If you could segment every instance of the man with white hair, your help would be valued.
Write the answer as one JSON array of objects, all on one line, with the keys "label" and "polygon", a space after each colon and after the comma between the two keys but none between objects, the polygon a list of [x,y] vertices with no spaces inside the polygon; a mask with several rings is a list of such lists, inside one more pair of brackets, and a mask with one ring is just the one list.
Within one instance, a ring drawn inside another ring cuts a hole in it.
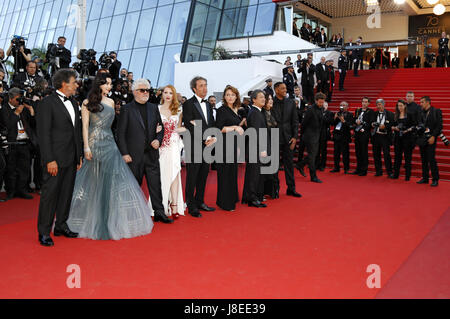
[{"label": "man with white hair", "polygon": [[[121,108],[118,126],[118,146],[124,160],[128,164],[136,179],[139,185],[141,185],[145,174],[152,207],[154,211],[154,222],[160,221],[164,223],[174,223],[164,214],[164,207],[162,203],[162,197],[161,182],[159,160],[159,148],[162,142],[164,134],[164,126],[157,105],[148,102],[150,91],[150,83],[145,79],[138,79],[132,85],[134,100]],[[163,129],[157,132],[158,125]]]}]

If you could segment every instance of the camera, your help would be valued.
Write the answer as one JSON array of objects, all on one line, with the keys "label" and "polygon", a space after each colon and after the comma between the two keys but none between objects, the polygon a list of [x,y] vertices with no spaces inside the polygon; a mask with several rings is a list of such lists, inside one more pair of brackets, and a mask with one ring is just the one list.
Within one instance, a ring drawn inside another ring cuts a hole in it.
[{"label": "camera", "polygon": [[450,142],[442,132],[439,136],[439,137],[443,143],[447,146],[449,146],[450,144]]},{"label": "camera", "polygon": [[423,136],[427,139],[431,138],[432,137],[431,133],[426,131],[426,127],[425,124],[421,123],[416,127],[417,136]]},{"label": "camera", "polygon": [[113,62],[113,56],[112,58],[111,54],[103,53],[105,54],[102,54],[99,60],[101,67],[101,68],[105,69],[109,69]]},{"label": "camera", "polygon": [[81,49],[79,55],[80,55],[80,59],[82,63],[84,62],[86,63],[93,62],[95,59],[97,52],[93,49]]},{"label": "camera", "polygon": [[26,46],[25,45],[26,38],[22,37],[23,36],[14,35],[11,41],[11,45],[12,44],[14,48],[18,49],[22,46]]},{"label": "camera", "polygon": [[363,129],[366,124],[367,123],[363,121],[362,123],[361,121],[361,124],[356,126],[355,128],[355,132],[359,132]]},{"label": "camera", "polygon": [[399,131],[398,132],[399,137],[403,137],[405,128],[404,129],[404,125],[403,123],[399,123],[397,127],[398,127]]}]

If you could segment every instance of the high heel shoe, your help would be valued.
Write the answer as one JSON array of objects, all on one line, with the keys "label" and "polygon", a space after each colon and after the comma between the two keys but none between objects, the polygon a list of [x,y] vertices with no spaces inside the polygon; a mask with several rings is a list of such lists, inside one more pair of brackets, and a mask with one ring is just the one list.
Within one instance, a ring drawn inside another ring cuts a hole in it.
[{"label": "high heel shoe", "polygon": [[177,213],[173,213],[174,209],[171,208],[173,207],[177,207],[177,205],[175,204],[170,204],[172,215],[174,219],[178,219],[180,215],[176,212]]}]

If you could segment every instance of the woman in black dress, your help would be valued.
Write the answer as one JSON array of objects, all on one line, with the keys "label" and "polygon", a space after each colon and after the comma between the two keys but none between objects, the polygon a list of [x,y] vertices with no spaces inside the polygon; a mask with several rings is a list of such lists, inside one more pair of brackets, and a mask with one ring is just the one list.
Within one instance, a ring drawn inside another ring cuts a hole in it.
[{"label": "woman in black dress", "polygon": [[394,171],[394,179],[398,179],[403,155],[404,153],[405,161],[405,180],[409,182],[411,174],[411,167],[412,155],[415,144],[414,129],[417,125],[417,119],[413,113],[409,114],[407,111],[407,103],[403,100],[398,100],[396,107],[394,126],[391,128],[394,132],[394,150],[395,154]]},{"label": "woman in black dress", "polygon": [[[228,211],[234,211],[236,204],[239,200],[238,187],[238,173],[237,148],[236,137],[234,149],[230,150],[226,149],[226,142],[227,134],[231,134],[231,132],[236,132],[240,135],[244,134],[243,126],[245,122],[238,114],[238,110],[241,105],[239,93],[237,89],[231,86],[227,86],[224,91],[222,103],[224,104],[217,110],[216,117],[216,126],[220,129],[223,134],[223,143],[224,147],[223,158],[223,163],[216,163],[218,182],[217,199],[216,204],[222,209]],[[233,152],[234,155],[234,159],[232,163],[226,163],[226,156],[227,152]]]},{"label": "woman in black dress", "polygon": [[[265,99],[266,97],[266,103],[262,110],[265,118],[268,131],[268,141],[271,141],[271,129],[274,129],[278,127],[278,123],[271,113],[271,111],[273,104],[273,99],[270,94],[266,94]],[[268,195],[273,199],[279,198],[279,182],[277,177],[277,173],[272,175],[264,175],[264,195]],[[267,155],[270,156],[270,153]]]}]

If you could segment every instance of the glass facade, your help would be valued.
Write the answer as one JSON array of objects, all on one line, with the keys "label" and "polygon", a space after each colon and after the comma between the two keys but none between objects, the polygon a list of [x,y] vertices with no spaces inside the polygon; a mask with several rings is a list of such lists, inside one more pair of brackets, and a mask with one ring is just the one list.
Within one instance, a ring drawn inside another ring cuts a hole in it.
[{"label": "glass facade", "polygon": [[[276,5],[270,0],[86,0],[86,48],[96,49],[99,58],[103,52],[116,51],[123,67],[132,70],[135,78],[142,77],[149,78],[154,86],[160,86],[173,82],[174,64],[180,61],[194,61],[211,60],[217,39],[228,39],[238,37],[255,36],[272,33]],[[0,47],[7,49],[12,36],[16,34],[28,38],[27,48],[46,48],[48,43],[56,42],[58,37],[62,35],[66,37],[66,47],[71,50],[74,57],[78,53],[76,24],[78,0],[1,0],[0,5]]]}]

